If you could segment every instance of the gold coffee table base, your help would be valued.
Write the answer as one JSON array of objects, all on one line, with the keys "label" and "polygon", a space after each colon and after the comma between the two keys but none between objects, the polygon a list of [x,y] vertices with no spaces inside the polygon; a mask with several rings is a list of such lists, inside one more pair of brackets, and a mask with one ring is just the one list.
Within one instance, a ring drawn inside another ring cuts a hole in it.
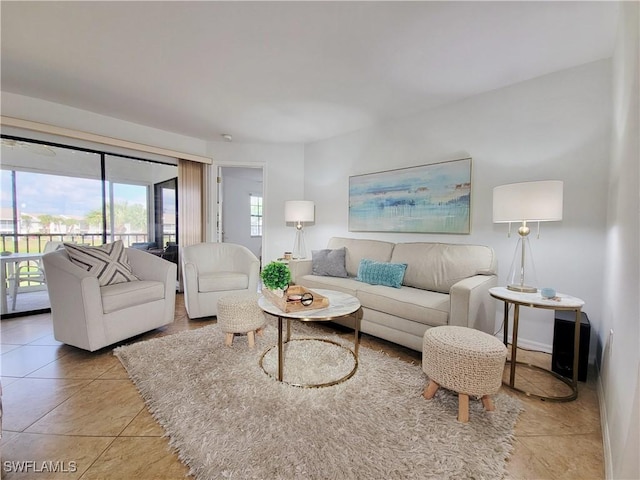
[{"label": "gold coffee table base", "polygon": [[[277,377],[265,372],[270,376],[278,381],[290,384],[290,382],[284,382],[284,345],[290,341],[309,340],[317,340],[334,344],[351,352],[355,360],[355,364],[351,372],[339,379],[334,381],[307,385],[294,385],[307,388],[314,388],[330,386],[343,382],[353,376],[358,367],[359,335],[360,325],[362,317],[362,306],[356,297],[342,292],[323,289],[311,289],[311,293],[320,295],[328,299],[328,306],[317,309],[284,312],[267,298],[263,296],[258,299],[259,306],[265,313],[277,317],[278,327],[278,338],[276,346],[269,348],[262,356],[259,363],[264,372],[263,360],[266,353],[274,348],[277,348]],[[321,338],[307,338],[291,339],[291,321],[310,322],[332,321],[341,318],[353,317],[354,323],[354,346],[352,350],[336,342]],[[286,339],[283,325],[286,319]]]},{"label": "gold coffee table base", "polygon": [[[527,396],[537,398],[544,401],[557,402],[568,402],[576,399],[578,395],[578,390],[577,385],[574,384],[571,379],[566,378],[552,371],[539,366],[524,362],[516,361],[516,364],[543,372],[561,381],[571,388],[571,393],[565,396],[549,396],[536,394],[519,388],[507,381],[503,381],[503,384],[515,391],[519,392]],[[506,363],[511,363],[511,360],[507,360]]]},{"label": "gold coffee table base", "polygon": [[283,379],[279,379],[277,374],[269,373],[264,366],[264,359],[267,354],[274,349],[278,348],[278,344],[267,349],[262,355],[260,359],[259,364],[262,369],[267,375],[275,380],[282,382],[295,387],[306,388],[319,388],[332,386],[342,383],[352,377],[356,373],[358,366],[358,359],[353,350],[341,344],[331,340],[319,338],[298,338],[288,340],[285,344],[292,342],[309,341],[317,341],[332,344],[345,350],[353,356],[354,364],[352,370],[345,375],[335,380],[327,382],[306,384],[290,382]]}]

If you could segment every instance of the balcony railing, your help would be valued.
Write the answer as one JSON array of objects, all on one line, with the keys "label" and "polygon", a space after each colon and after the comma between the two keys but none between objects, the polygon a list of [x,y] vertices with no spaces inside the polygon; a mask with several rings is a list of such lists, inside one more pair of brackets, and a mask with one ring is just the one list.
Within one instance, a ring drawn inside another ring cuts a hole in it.
[{"label": "balcony railing", "polygon": [[[87,245],[98,246],[103,244],[102,235],[97,233],[93,234],[24,234],[0,233],[0,250],[19,253],[42,253],[47,242],[52,241],[70,242]],[[46,294],[46,286],[39,282],[34,283],[24,279],[18,286],[19,300],[15,311],[10,308],[2,313],[15,313],[49,308],[48,298]],[[119,234],[109,237],[109,241],[122,240],[125,246],[129,247],[136,243],[144,243],[148,241],[149,235],[141,233]],[[162,245],[176,241],[176,234],[163,234]],[[37,272],[38,263],[34,261],[26,261],[21,264]],[[3,290],[8,295],[12,286],[9,280],[10,275],[5,275],[7,280]],[[10,271],[5,273],[11,273],[14,265],[2,265]]]},{"label": "balcony railing", "polygon": [[[45,245],[48,241],[60,241],[95,246],[103,245],[102,234],[98,233],[68,234],[24,234],[0,233],[0,247],[1,251],[6,251],[24,253],[42,253]],[[132,233],[128,234],[122,234],[108,235],[110,239],[117,240],[122,240],[125,246],[129,247],[134,243],[143,242],[147,242],[149,237],[148,234],[140,233]],[[175,242],[176,238],[175,234],[169,235],[165,234],[163,240],[162,244],[166,246],[166,242]]]}]

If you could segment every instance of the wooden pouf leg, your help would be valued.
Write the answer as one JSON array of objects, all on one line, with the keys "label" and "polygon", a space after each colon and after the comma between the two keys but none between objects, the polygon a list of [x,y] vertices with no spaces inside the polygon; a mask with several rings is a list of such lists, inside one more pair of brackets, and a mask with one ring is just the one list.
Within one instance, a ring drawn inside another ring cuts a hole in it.
[{"label": "wooden pouf leg", "polygon": [[465,394],[459,393],[458,396],[459,407],[458,416],[458,421],[462,423],[467,423],[469,420],[469,396]]},{"label": "wooden pouf leg", "polygon": [[485,394],[482,398],[482,402],[484,407],[486,411],[494,411],[495,409],[494,405],[490,396]]},{"label": "wooden pouf leg", "polygon": [[255,338],[256,333],[261,334],[264,327],[265,321],[264,313],[258,304],[258,293],[244,293],[232,294],[221,297],[217,302],[218,312],[217,318],[220,329],[226,334],[225,341],[225,345],[232,346],[234,334],[247,334],[249,348],[254,348],[256,343]]},{"label": "wooden pouf leg", "polygon": [[431,379],[429,383],[425,388],[423,393],[423,397],[428,400],[433,398],[439,387],[437,383],[432,380]]}]

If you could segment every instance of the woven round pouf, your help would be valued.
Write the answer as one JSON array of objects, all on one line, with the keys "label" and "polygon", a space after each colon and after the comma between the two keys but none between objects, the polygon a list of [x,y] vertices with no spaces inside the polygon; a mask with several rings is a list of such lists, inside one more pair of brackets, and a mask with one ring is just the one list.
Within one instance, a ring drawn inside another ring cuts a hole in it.
[{"label": "woven round pouf", "polygon": [[469,396],[481,397],[485,409],[491,411],[494,407],[489,395],[496,393],[500,389],[507,351],[506,347],[496,338],[486,333],[471,328],[455,326],[443,326],[432,328],[426,331],[423,338],[422,369],[430,380],[422,395],[427,399],[432,399],[440,386],[458,393],[459,408],[458,413],[458,421],[467,422],[469,418]]},{"label": "woven round pouf", "polygon": [[220,298],[217,303],[217,320],[222,332],[226,333],[225,342],[226,346],[231,346],[233,342],[234,334],[247,334],[249,347],[253,348],[255,344],[255,333],[261,334],[265,321],[264,313],[258,305],[258,293],[243,293],[241,294],[231,294]]}]

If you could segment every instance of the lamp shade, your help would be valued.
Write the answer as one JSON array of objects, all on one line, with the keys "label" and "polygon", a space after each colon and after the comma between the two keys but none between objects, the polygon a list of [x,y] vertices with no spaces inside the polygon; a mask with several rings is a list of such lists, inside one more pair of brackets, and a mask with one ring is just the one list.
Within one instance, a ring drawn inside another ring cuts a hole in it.
[{"label": "lamp shade", "polygon": [[493,191],[493,223],[502,223],[529,221],[534,222],[557,221],[562,220],[563,210],[563,181],[550,180],[518,183],[509,184],[495,187]]},{"label": "lamp shade", "polygon": [[314,201],[285,201],[285,222],[310,222],[314,221]]}]

